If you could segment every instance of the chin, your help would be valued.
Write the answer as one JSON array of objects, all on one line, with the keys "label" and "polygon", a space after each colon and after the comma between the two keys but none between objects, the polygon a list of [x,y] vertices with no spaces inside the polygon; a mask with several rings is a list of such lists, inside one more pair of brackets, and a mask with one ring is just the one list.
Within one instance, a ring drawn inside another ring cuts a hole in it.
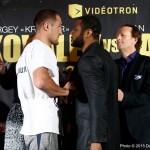
[{"label": "chin", "polygon": [[59,44],[58,40],[57,42],[54,42],[53,45],[58,45]]}]

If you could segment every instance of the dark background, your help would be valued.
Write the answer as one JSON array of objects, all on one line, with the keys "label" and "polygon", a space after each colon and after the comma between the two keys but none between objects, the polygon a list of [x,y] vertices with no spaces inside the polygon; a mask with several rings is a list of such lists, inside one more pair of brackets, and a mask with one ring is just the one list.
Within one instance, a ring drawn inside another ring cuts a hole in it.
[{"label": "dark background", "polygon": [[[47,0],[0,0],[0,31],[1,40],[0,45],[1,58],[6,61],[3,55],[3,49],[7,46],[4,40],[7,35],[15,34],[21,37],[21,35],[29,35],[33,32],[24,32],[20,30],[26,26],[33,26],[33,19],[35,15],[40,9],[47,8],[53,9],[59,12],[62,18],[63,24],[66,30],[63,32],[64,36],[64,50],[65,48],[64,56],[70,56],[70,52],[76,51],[76,53],[79,57],[80,53],[80,50],[74,49],[71,51],[69,45],[69,36],[75,20],[68,15],[68,8],[69,4],[78,4],[82,5],[83,16],[87,14],[86,13],[85,8],[100,8],[104,6],[105,8],[112,7],[138,7],[138,14],[120,14],[117,10],[117,13],[109,14],[92,14],[100,18],[102,25],[102,34],[101,39],[115,39],[116,34],[117,30],[120,26],[120,25],[128,23],[141,26],[144,26],[144,32],[142,29],[142,34],[150,34],[150,20],[149,22],[150,10],[149,8],[150,4],[149,0],[116,0],[111,1],[109,0],[88,0],[84,1],[78,0],[53,0],[55,1]],[[75,130],[73,122],[74,122],[74,98],[69,98],[67,99],[63,99],[61,102],[63,113],[63,117],[65,133],[65,137],[63,141],[65,145],[69,145],[74,144],[74,138],[75,138],[74,134]],[[12,105],[13,99],[13,90],[4,90],[0,85],[0,150],[2,150],[3,146],[4,128],[7,114],[9,110]],[[64,69],[69,66],[73,66],[76,62],[71,62],[69,58],[67,61],[59,62],[58,61],[58,65],[60,70],[60,84],[62,85],[65,78]],[[19,30],[17,30],[17,33],[4,33],[1,28],[1,27],[7,26],[5,27],[11,26],[19,26]],[[113,46],[112,44],[107,50],[110,52],[111,56],[115,59],[119,57],[119,53],[112,50]],[[148,39],[147,44],[145,55],[150,55],[149,50],[149,43],[150,39]],[[20,42],[21,50],[23,50],[23,43]],[[10,52],[15,47],[10,46]],[[54,46],[54,50],[58,49]],[[68,149],[65,147],[64,145],[64,149]]]}]

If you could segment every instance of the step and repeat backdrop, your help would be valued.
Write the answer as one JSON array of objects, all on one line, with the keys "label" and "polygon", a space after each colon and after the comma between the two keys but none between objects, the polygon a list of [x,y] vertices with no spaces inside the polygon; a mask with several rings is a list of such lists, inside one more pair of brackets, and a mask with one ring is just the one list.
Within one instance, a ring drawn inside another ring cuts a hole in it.
[{"label": "step and repeat backdrop", "polygon": [[[57,57],[60,74],[60,83],[62,86],[66,76],[65,68],[69,69],[68,68],[72,69],[75,64],[79,58],[82,50],[71,47],[70,32],[71,31],[76,18],[85,15],[92,15],[96,16],[101,20],[102,26],[102,32],[100,38],[101,38],[100,42],[106,50],[110,52],[111,56],[115,59],[119,57],[120,55],[116,45],[116,33],[119,27],[123,24],[129,23],[133,24],[139,28],[142,33],[142,41],[143,39],[142,47],[140,53],[144,55],[150,56],[150,22],[149,20],[150,12],[149,8],[150,4],[150,0],[112,0],[114,1],[106,0],[63,0],[54,0],[56,1],[48,0],[0,0],[0,59],[6,62],[13,63],[17,61],[21,54],[25,45],[26,41],[30,34],[35,33],[35,28],[33,24],[33,20],[36,13],[40,10],[44,8],[49,8],[58,11],[61,15],[63,23],[62,26],[63,35],[59,39],[59,45],[53,47],[55,53]],[[2,144],[5,130],[5,123],[7,114],[13,102],[13,91],[3,89],[0,84],[0,139]],[[73,117],[74,113],[73,111],[72,113],[74,100],[70,98],[61,98],[62,109],[65,117],[64,122],[66,126],[66,132],[70,130],[70,121]],[[67,138],[65,142],[67,144]]]}]

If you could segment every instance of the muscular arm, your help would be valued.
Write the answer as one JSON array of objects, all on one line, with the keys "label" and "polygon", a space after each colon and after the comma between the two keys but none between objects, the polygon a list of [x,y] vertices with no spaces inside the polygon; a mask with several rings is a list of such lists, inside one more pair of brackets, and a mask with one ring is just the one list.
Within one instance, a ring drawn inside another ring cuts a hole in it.
[{"label": "muscular arm", "polygon": [[53,79],[52,79],[48,73],[48,70],[46,68],[42,67],[41,67],[37,69],[33,72],[33,81],[35,86],[39,89],[43,91],[49,95],[50,96],[67,96],[69,93],[69,89],[70,83],[67,83],[64,88],[62,88],[55,83]]}]

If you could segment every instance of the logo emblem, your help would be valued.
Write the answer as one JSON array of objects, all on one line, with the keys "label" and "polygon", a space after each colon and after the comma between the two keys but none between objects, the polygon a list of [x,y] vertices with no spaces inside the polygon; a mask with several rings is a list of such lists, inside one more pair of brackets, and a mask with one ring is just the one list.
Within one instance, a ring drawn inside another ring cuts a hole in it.
[{"label": "logo emblem", "polygon": [[82,5],[76,4],[69,4],[68,9],[68,13],[71,18],[74,18],[82,16]]}]

